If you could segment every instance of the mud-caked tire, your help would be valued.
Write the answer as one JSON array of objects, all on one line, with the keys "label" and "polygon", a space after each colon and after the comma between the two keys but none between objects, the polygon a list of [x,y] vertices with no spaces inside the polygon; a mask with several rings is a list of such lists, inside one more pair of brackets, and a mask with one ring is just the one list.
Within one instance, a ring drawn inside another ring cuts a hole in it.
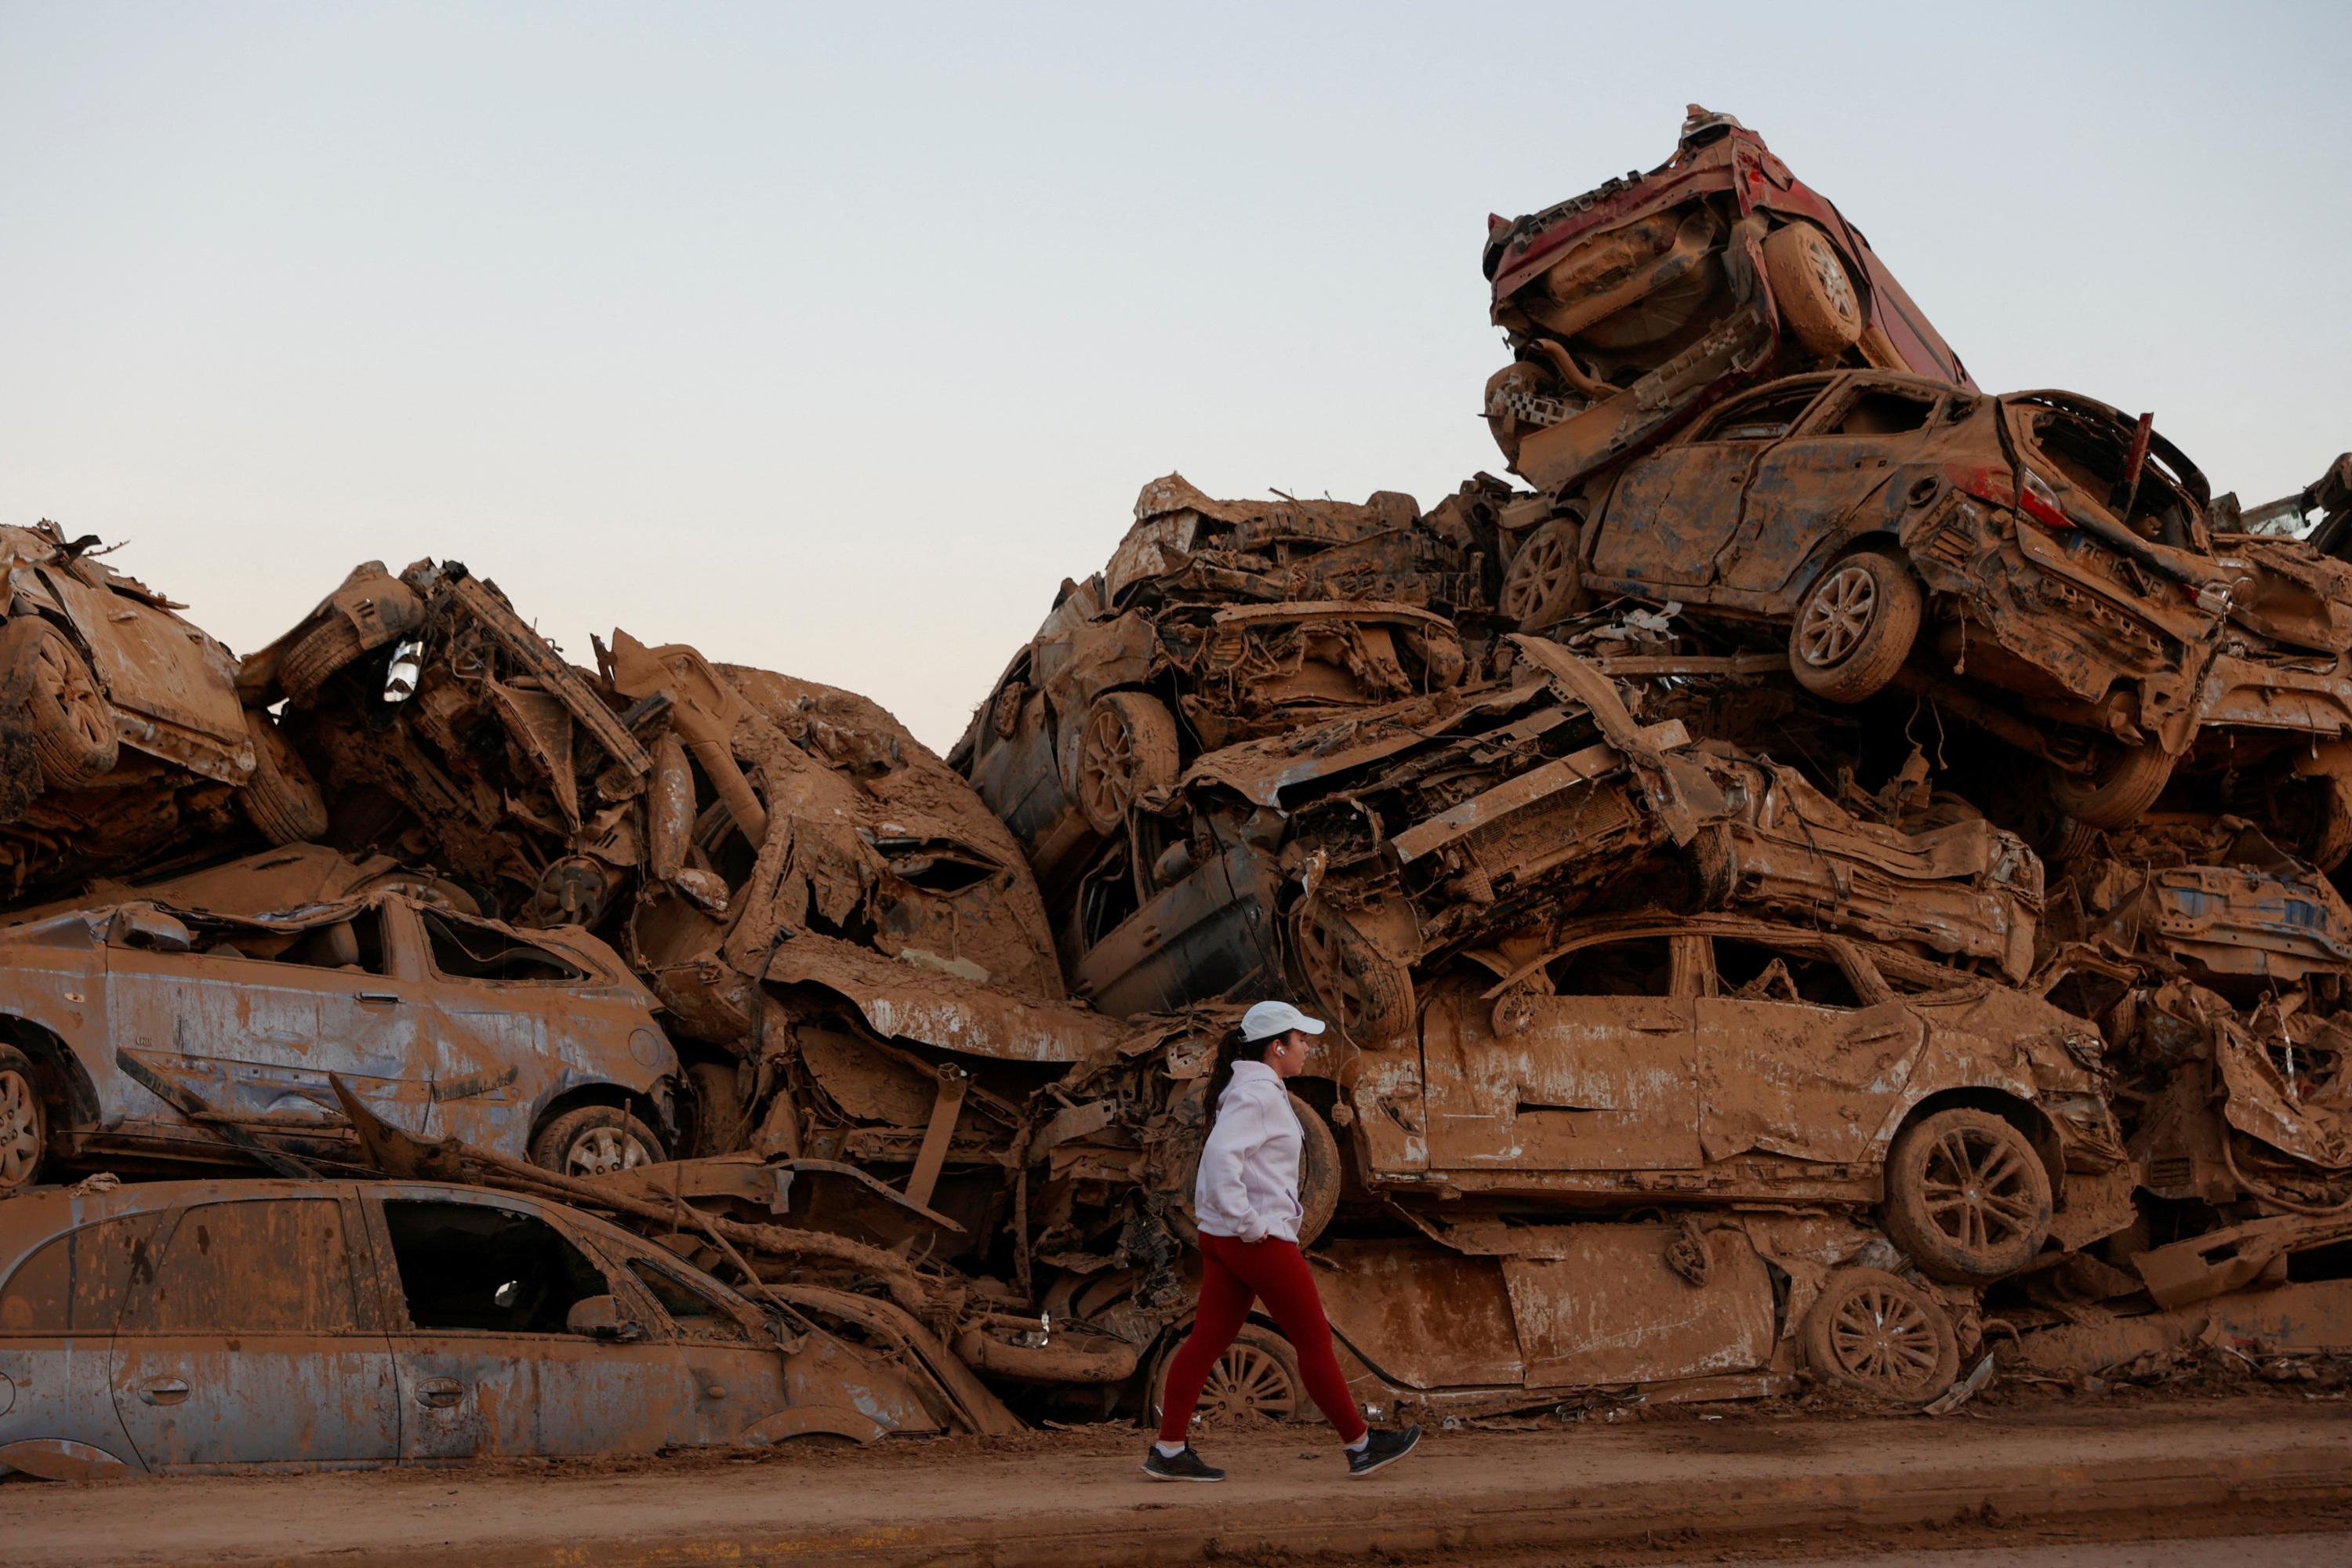
[{"label": "mud-caked tire", "polygon": [[1501,614],[1525,630],[1538,629],[1557,622],[1575,608],[1580,589],[1580,530],[1571,519],[1548,521],[1531,531],[1519,546],[1506,573],[1497,605]]},{"label": "mud-caked tire", "polygon": [[1902,668],[1918,635],[1925,616],[1925,596],[1916,578],[1904,561],[1884,550],[1859,550],[1833,563],[1805,595],[1790,632],[1789,662],[1796,680],[1815,695],[1838,703],[1858,703],[1883,689]]},{"label": "mud-caked tire", "polygon": [[667,1157],[658,1133],[641,1120],[616,1106],[587,1106],[558,1115],[543,1124],[530,1142],[531,1162],[546,1169],[574,1177],[600,1175],[664,1161]]},{"label": "mud-caked tire", "polygon": [[1860,340],[1866,324],[1862,305],[1842,258],[1824,234],[1808,223],[1792,223],[1771,233],[1762,246],[1764,270],[1785,331],[1807,351],[1824,359],[1835,359]]},{"label": "mud-caked tire", "polygon": [[315,626],[297,639],[279,658],[277,672],[278,683],[288,698],[299,704],[307,705],[330,679],[356,661],[367,651],[364,639],[356,626],[341,614],[331,612]]},{"label": "mud-caked tire", "polygon": [[2005,1278],[2029,1264],[2039,1253],[2053,1224],[2053,1187],[2048,1171],[2027,1135],[1992,1111],[1957,1107],[1921,1118],[1899,1132],[1887,1154],[1880,1220],[1889,1237],[1930,1278],[1956,1284],[1984,1285]]},{"label": "mud-caked tire", "polygon": [[1074,785],[1078,805],[1089,826],[1098,834],[1110,835],[1123,830],[1128,811],[1143,795],[1173,785],[1180,771],[1181,756],[1176,721],[1165,705],[1147,693],[1118,690],[1097,698],[1087,710],[1078,742]]},{"label": "mud-caked tire", "polygon": [[[1255,1322],[1244,1323],[1229,1348],[1212,1367],[1195,1413],[1195,1421],[1208,1426],[1307,1420],[1318,1415],[1305,1389],[1294,1350],[1281,1335]],[[1162,1412],[1168,1370],[1190,1331],[1189,1324],[1183,1331],[1170,1335],[1150,1373],[1146,1407],[1150,1422],[1156,1426]]]},{"label": "mud-caked tire", "polygon": [[28,1188],[39,1178],[48,1155],[48,1125],[38,1080],[28,1057],[14,1047],[0,1047],[0,1199]]},{"label": "mud-caked tire", "polygon": [[1959,1360],[1957,1335],[1946,1307],[1928,1291],[1880,1269],[1855,1268],[1839,1270],[1825,1281],[1801,1330],[1801,1342],[1808,1369],[1824,1384],[1906,1405],[1925,1404],[1945,1392],[1957,1377]]},{"label": "mud-caked tire", "polygon": [[19,683],[30,742],[47,785],[69,790],[86,785],[112,770],[118,759],[120,743],[115,714],[87,659],[63,633],[37,616],[25,615],[0,630],[0,665]]},{"label": "mud-caked tire", "polygon": [[2053,803],[2067,815],[2093,828],[2115,828],[2131,826],[2155,805],[2170,779],[2177,759],[2154,747],[2101,746],[2092,773],[2074,773],[2053,770],[2049,789]]},{"label": "mud-caked tire", "polygon": [[248,735],[255,750],[255,770],[238,794],[238,804],[250,823],[274,846],[309,842],[323,837],[329,825],[329,813],[323,795],[301,759],[264,710],[249,708],[244,714]]},{"label": "mud-caked tire", "polygon": [[692,1127],[687,1151],[689,1157],[708,1157],[737,1152],[747,1146],[751,1132],[738,1066],[732,1062],[702,1061],[688,1064],[684,1074]]}]

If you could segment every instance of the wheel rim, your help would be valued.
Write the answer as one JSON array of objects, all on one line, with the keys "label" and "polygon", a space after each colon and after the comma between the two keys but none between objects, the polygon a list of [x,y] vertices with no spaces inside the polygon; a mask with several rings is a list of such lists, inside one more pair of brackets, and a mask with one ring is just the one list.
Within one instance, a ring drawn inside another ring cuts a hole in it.
[{"label": "wheel rim", "polygon": [[1874,1282],[1855,1287],[1837,1306],[1832,1320],[1831,1343],[1840,1369],[1858,1381],[1897,1392],[1912,1389],[1932,1377],[1940,1361],[1940,1350],[1928,1311],[1909,1296]]},{"label": "wheel rim", "polygon": [[1215,1363],[1204,1384],[1198,1411],[1201,1419],[1213,1422],[1245,1418],[1280,1420],[1293,1412],[1296,1399],[1287,1370],[1273,1353],[1256,1345],[1235,1343]]},{"label": "wheel rim", "polygon": [[1807,664],[1818,668],[1832,667],[1848,658],[1870,630],[1878,606],[1877,583],[1866,567],[1851,564],[1838,569],[1807,601],[1799,626],[1798,647]]},{"label": "wheel rim", "polygon": [[1568,564],[1564,544],[1556,533],[1543,532],[1529,541],[1514,562],[1505,594],[1504,614],[1522,621],[1553,601],[1559,591]]},{"label": "wheel rim", "polygon": [[2030,1182],[2025,1155],[2012,1144],[1981,1130],[1957,1127],[1941,1134],[1927,1152],[1921,1184],[1928,1215],[1939,1232],[1960,1247],[1978,1254],[1996,1254],[2029,1233],[2038,1217],[2038,1205]]},{"label": "wheel rim", "polygon": [[1366,970],[1379,960],[1368,952],[1361,938],[1339,927],[1328,915],[1312,914],[1302,921],[1300,935],[1302,952],[1313,987],[1348,1036],[1360,1039],[1369,1030],[1377,1002],[1375,988]]},{"label": "wheel rim", "polygon": [[36,658],[35,679],[61,710],[78,738],[93,749],[102,746],[113,731],[110,721],[84,662],[53,635],[41,637]]},{"label": "wheel rim", "polygon": [[594,1127],[584,1130],[573,1142],[566,1155],[565,1173],[575,1175],[599,1175],[634,1168],[651,1163],[651,1153],[638,1138],[620,1128]]},{"label": "wheel rim", "polygon": [[13,1070],[0,1071],[0,1185],[13,1186],[26,1180],[31,1173],[42,1151],[38,1105],[32,1084],[21,1074]]},{"label": "wheel rim", "polygon": [[1123,816],[1132,799],[1136,763],[1134,737],[1117,710],[1108,707],[1097,711],[1089,721],[1083,734],[1079,772],[1079,784],[1083,807],[1098,822],[1111,822]]}]

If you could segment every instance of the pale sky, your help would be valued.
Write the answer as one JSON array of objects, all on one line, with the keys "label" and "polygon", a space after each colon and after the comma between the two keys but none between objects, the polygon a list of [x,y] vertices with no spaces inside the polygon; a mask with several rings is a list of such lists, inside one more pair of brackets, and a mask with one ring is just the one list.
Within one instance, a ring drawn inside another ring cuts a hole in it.
[{"label": "pale sky", "polygon": [[457,558],[495,581],[579,662],[610,626],[867,692],[943,750],[1067,576],[1101,567],[1144,481],[1174,468],[1216,495],[1411,491],[1427,506],[1497,457],[1477,416],[1484,379],[1505,360],[1478,268],[1486,213],[1527,212],[1668,156],[1687,100],[1738,115],[1863,230],[1989,389],[2063,385],[2157,417],[2221,489],[2258,501],[2302,486],[2352,441],[2352,5],[1627,5],[855,6],[16,4],[0,10],[0,518],[129,542],[116,558],[242,652],[274,637],[362,559]]}]

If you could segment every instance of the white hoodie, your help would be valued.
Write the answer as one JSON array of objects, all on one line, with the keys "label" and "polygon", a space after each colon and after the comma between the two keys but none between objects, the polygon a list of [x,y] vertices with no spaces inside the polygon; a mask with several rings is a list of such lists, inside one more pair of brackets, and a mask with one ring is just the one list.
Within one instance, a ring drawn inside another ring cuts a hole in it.
[{"label": "white hoodie", "polygon": [[1244,1060],[1235,1063],[1231,1080],[1217,1103],[1215,1121],[1201,1154],[1194,1195],[1195,1218],[1201,1232],[1255,1243],[1273,1237],[1295,1242],[1303,1212],[1298,1194],[1303,1133],[1280,1076],[1261,1061]]}]

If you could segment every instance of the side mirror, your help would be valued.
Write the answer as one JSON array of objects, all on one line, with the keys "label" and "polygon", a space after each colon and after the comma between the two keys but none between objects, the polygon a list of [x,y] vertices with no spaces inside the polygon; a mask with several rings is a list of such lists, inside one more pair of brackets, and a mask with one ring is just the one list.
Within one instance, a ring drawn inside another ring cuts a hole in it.
[{"label": "side mirror", "polygon": [[615,1297],[608,1294],[584,1298],[572,1304],[567,1314],[565,1326],[568,1332],[604,1341],[626,1342],[643,1339],[645,1331],[641,1326],[625,1318]]},{"label": "side mirror", "polygon": [[185,953],[194,948],[194,936],[188,926],[171,915],[151,906],[132,906],[120,910],[114,919],[111,939],[121,945],[170,953]]}]

